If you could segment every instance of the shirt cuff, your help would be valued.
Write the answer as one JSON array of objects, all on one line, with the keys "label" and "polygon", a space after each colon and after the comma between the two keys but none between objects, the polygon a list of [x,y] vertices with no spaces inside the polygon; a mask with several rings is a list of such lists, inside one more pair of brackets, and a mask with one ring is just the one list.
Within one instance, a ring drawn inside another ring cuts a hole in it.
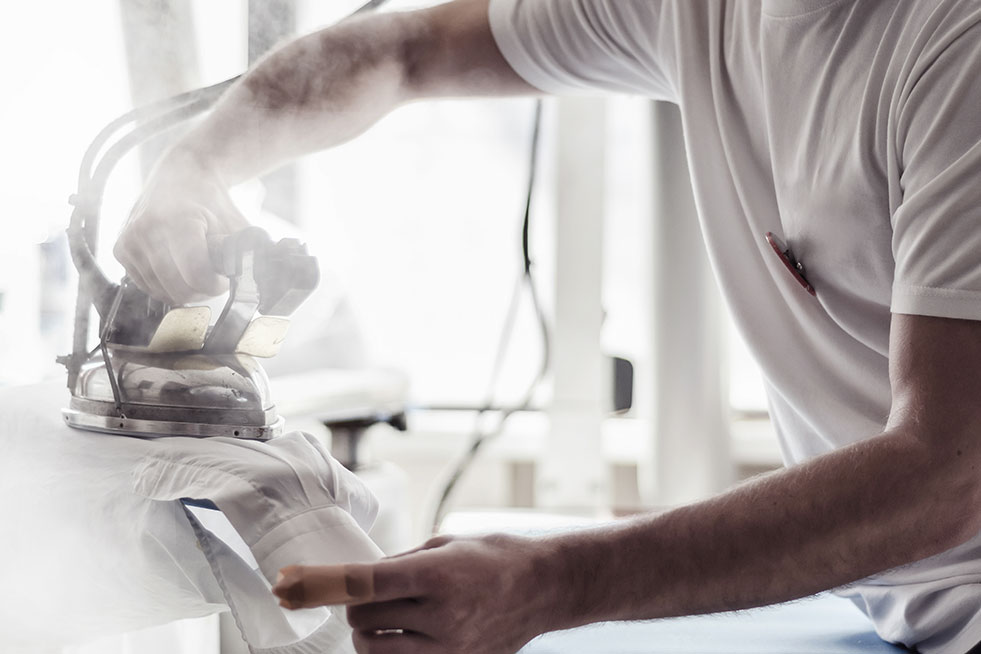
[{"label": "shirt cuff", "polygon": [[350,514],[335,505],[309,510],[289,518],[264,535],[250,547],[262,572],[270,582],[274,582],[280,569],[290,565],[331,565],[372,562],[383,557],[382,552],[361,529]]}]

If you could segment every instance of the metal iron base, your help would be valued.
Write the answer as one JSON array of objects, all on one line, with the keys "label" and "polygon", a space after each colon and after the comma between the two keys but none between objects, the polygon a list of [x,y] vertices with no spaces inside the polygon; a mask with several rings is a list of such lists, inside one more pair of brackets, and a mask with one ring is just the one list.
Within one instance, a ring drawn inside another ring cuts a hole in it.
[{"label": "metal iron base", "polygon": [[[171,437],[179,436],[200,438],[221,436],[263,441],[278,437],[282,432],[285,420],[281,417],[276,418],[272,424],[263,426],[226,424],[214,424],[161,420],[149,420],[88,413],[72,408],[62,410],[63,417],[68,425],[75,428],[115,435],[122,435],[146,438]],[[107,406],[114,409],[112,405]]]}]

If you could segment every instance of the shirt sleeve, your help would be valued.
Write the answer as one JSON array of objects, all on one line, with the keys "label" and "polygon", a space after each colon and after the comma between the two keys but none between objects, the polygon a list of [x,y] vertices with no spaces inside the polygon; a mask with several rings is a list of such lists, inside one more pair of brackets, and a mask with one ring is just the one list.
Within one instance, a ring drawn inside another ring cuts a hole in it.
[{"label": "shirt sleeve", "polygon": [[981,320],[981,84],[977,75],[981,65],[981,24],[976,16],[973,22],[962,19],[943,31],[943,37],[924,49],[904,90],[905,98],[896,114],[896,144],[902,200],[892,216],[895,269],[891,310],[898,313]]},{"label": "shirt sleeve", "polygon": [[672,68],[673,37],[667,1],[661,0],[491,0],[489,12],[490,25],[499,49],[516,72],[532,85],[545,92],[557,94],[578,94],[607,91],[642,95],[661,100],[674,100],[676,95],[666,71]]}]

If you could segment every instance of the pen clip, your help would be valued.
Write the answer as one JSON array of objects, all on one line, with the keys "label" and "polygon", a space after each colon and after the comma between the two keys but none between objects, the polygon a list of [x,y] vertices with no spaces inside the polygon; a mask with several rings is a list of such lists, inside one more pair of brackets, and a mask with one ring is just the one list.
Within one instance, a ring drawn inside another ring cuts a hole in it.
[{"label": "pen clip", "polygon": [[778,237],[771,232],[766,232],[765,237],[767,242],[796,280],[810,295],[816,296],[816,291],[805,276],[805,270],[803,264],[795,258],[790,248],[780,241]]}]

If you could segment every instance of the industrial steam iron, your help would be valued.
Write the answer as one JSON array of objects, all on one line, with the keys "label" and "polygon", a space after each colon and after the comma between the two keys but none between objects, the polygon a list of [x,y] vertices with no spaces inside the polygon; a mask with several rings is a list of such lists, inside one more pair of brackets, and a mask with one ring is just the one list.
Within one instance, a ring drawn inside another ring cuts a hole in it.
[{"label": "industrial steam iron", "polygon": [[[289,315],[313,292],[320,278],[317,262],[299,241],[285,238],[275,244],[263,230],[253,227],[208,242],[213,267],[229,281],[228,299],[214,323],[209,306],[173,307],[148,296],[125,277],[119,284],[110,281],[98,266],[94,253],[100,208],[108,176],[121,157],[147,139],[208,108],[232,80],[133,111],[113,122],[98,136],[85,155],[68,233],[71,256],[79,275],[72,354],[58,358],[68,369],[69,406],[62,414],[70,427],[100,432],[141,437],[187,436],[194,437],[226,436],[266,441],[282,432],[283,422],[270,398],[267,377],[255,357],[275,356],[285,335]],[[99,316],[98,345],[89,348],[89,320],[93,307]],[[130,132],[107,147],[115,131],[132,126]]]},{"label": "industrial steam iron", "polygon": [[[103,288],[93,303],[101,318],[100,339],[95,351],[74,352],[69,370],[70,406],[62,411],[66,422],[73,427],[103,432],[146,437],[165,436],[225,436],[266,440],[280,434],[283,424],[270,397],[266,376],[256,357],[274,357],[285,336],[289,316],[315,288],[319,277],[316,259],[306,254],[305,247],[292,238],[273,243],[261,228],[249,228],[222,239],[212,250],[212,258],[229,281],[229,296],[220,315],[212,325],[209,306],[171,307],[149,297],[127,279]],[[103,280],[89,280],[96,288]]]}]

